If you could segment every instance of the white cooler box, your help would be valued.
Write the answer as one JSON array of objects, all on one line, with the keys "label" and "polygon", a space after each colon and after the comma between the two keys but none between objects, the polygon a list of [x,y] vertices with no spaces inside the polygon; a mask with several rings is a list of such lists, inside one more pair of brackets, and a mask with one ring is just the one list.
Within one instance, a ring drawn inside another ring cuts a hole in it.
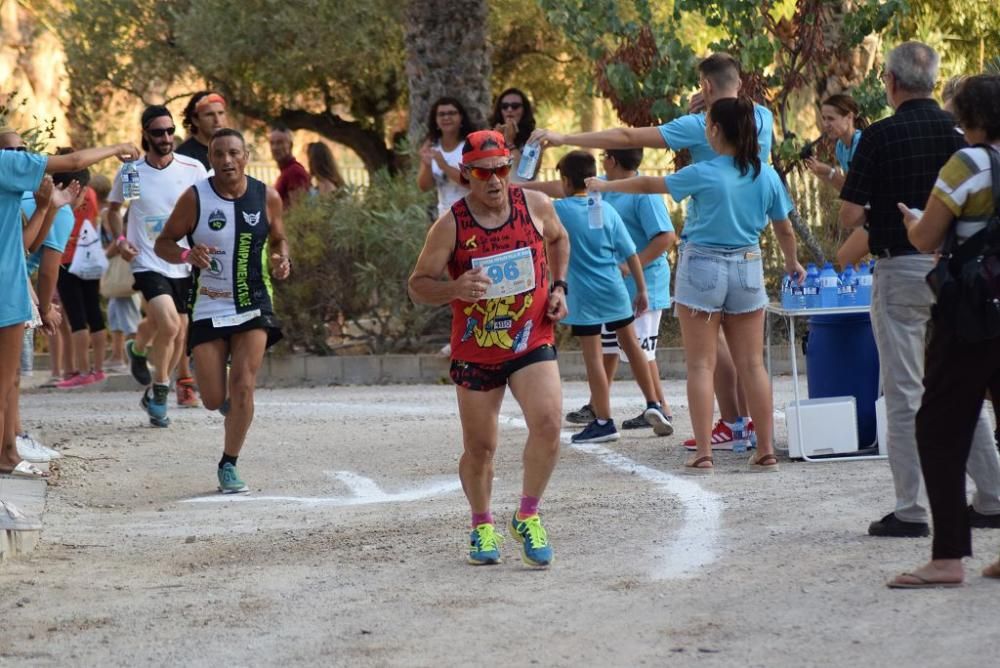
[{"label": "white cooler box", "polygon": [[785,409],[790,458],[814,457],[824,455],[853,453],[859,450],[857,432],[856,401],[853,396],[801,400],[801,421],[802,439],[800,443],[796,418],[797,410],[795,402],[789,402]]}]

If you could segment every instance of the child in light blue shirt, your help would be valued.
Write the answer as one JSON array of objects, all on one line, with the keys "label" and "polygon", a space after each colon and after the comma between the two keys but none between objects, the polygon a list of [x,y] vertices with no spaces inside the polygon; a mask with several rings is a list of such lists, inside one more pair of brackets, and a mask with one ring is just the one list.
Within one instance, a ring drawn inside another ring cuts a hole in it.
[{"label": "child in light blue shirt", "polygon": [[[590,388],[595,419],[571,439],[576,443],[592,443],[616,440],[620,437],[610,412],[609,382],[602,362],[601,335],[602,326],[616,333],[621,347],[627,355],[635,378],[648,404],[644,415],[651,424],[666,424],[667,420],[657,399],[645,356],[636,338],[632,323],[636,314],[649,308],[645,281],[635,246],[619,214],[609,205],[600,204],[600,215],[592,221],[588,211],[588,196],[584,187],[584,179],[597,175],[594,157],[583,151],[573,151],[562,158],[558,165],[565,199],[555,202],[555,209],[569,236],[571,248],[568,275],[568,316],[563,321],[572,326],[572,333],[580,339]],[[636,296],[634,302],[630,299],[616,258],[624,258],[636,282]]]}]

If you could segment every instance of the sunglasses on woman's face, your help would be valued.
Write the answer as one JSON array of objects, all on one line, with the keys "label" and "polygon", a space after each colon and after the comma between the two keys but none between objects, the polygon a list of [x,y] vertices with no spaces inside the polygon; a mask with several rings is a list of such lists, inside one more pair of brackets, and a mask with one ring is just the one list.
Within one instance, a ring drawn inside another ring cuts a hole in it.
[{"label": "sunglasses on woman's face", "polygon": [[501,110],[517,110],[522,108],[523,104],[520,102],[502,102],[500,105]]},{"label": "sunglasses on woman's face", "polygon": [[168,134],[172,136],[176,133],[176,127],[168,127],[166,128],[147,129],[146,131],[150,136],[158,138],[162,137]]},{"label": "sunglasses on woman's face", "polygon": [[0,150],[7,151],[12,151],[23,152],[27,151],[27,147],[23,146],[14,146],[10,147],[6,147],[0,148]]},{"label": "sunglasses on woman's face", "polygon": [[479,181],[489,181],[494,174],[500,179],[506,178],[510,172],[511,168],[510,162],[493,168],[479,167],[466,167],[467,173],[473,178]]}]

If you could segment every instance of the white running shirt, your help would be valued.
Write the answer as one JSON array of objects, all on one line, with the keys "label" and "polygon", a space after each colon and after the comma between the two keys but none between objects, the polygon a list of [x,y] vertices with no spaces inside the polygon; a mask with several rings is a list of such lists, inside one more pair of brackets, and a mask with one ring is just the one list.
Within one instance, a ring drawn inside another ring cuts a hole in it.
[{"label": "white running shirt", "polygon": [[[133,273],[151,271],[170,278],[183,278],[190,275],[190,266],[186,264],[171,264],[158,257],[154,250],[154,244],[180,196],[190,187],[208,176],[204,166],[196,159],[174,153],[172,161],[164,168],[160,169],[150,166],[144,157],[134,163],[139,174],[140,198],[128,203],[127,240],[140,251],[131,264]],[[115,178],[109,198],[110,202],[124,203],[122,191],[121,170]],[[183,239],[178,242],[180,246],[188,248],[187,241]]]}]

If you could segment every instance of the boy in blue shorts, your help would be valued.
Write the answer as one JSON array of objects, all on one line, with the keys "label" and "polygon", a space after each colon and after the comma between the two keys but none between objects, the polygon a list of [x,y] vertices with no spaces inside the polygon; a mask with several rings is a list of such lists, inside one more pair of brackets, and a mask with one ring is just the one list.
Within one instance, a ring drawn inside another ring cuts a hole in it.
[{"label": "boy in blue shorts", "polygon": [[[572,437],[573,443],[592,443],[618,440],[619,434],[611,417],[608,379],[602,361],[601,332],[603,327],[616,334],[620,346],[627,356],[634,376],[647,402],[643,417],[657,429],[669,423],[658,400],[646,356],[637,339],[633,323],[636,314],[646,312],[649,303],[645,279],[635,246],[620,215],[610,206],[601,206],[600,223],[589,220],[585,179],[597,175],[594,157],[583,151],[572,151],[561,159],[557,167],[560,173],[564,198],[555,202],[556,212],[569,235],[571,248],[568,276],[569,315],[563,321],[571,326],[573,335],[579,337],[584,357],[595,417],[583,430]],[[635,299],[630,299],[617,258],[624,258],[636,285]]]}]

